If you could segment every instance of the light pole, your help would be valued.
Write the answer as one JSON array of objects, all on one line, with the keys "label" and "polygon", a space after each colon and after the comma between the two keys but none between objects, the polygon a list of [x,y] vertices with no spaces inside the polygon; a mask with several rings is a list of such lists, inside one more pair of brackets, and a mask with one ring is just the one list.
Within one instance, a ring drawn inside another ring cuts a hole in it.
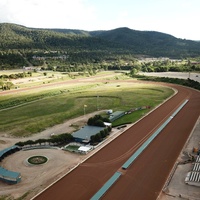
[{"label": "light pole", "polygon": [[85,108],[86,110],[87,105],[84,105],[84,119],[85,117],[86,112],[85,114]]}]

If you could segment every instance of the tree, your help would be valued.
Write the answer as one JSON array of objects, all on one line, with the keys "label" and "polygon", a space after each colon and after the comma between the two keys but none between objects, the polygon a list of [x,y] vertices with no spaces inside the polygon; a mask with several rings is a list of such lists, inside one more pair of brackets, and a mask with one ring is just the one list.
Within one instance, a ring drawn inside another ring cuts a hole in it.
[{"label": "tree", "polygon": [[104,130],[106,137],[109,133],[109,132],[108,128],[105,128]]},{"label": "tree", "polygon": [[95,120],[94,126],[104,127],[105,126],[103,121],[100,119],[96,121]]},{"label": "tree", "polygon": [[24,142],[18,142],[14,145],[20,146],[20,147],[24,146]]},{"label": "tree", "polygon": [[105,138],[106,136],[105,132],[106,131],[102,130],[100,132],[102,138]]},{"label": "tree", "polygon": [[10,90],[12,86],[13,86],[15,85],[11,82],[6,82],[6,89],[9,90]]},{"label": "tree", "polygon": [[35,142],[40,144],[41,146],[41,144],[46,142],[48,140],[44,139],[39,139],[35,141]]},{"label": "tree", "polygon": [[3,91],[4,82],[2,81],[0,81],[0,85]]},{"label": "tree", "polygon": [[95,142],[95,135],[93,135],[90,137],[91,143],[93,143]]},{"label": "tree", "polygon": [[29,145],[31,146],[36,143],[32,140],[28,140],[24,142],[24,145]]},{"label": "tree", "polygon": [[133,76],[137,74],[138,72],[139,71],[135,68],[132,68],[131,72],[130,73],[131,76]]},{"label": "tree", "polygon": [[95,142],[100,142],[102,138],[101,139],[101,134],[99,133],[98,132],[95,136]]},{"label": "tree", "polygon": [[96,115],[93,117],[89,118],[87,124],[91,126],[97,126],[104,127],[105,126],[103,122],[105,121],[108,122],[109,120],[105,118],[104,118],[100,115]]},{"label": "tree", "polygon": [[113,127],[109,126],[107,128],[108,132],[111,132],[112,128]]}]

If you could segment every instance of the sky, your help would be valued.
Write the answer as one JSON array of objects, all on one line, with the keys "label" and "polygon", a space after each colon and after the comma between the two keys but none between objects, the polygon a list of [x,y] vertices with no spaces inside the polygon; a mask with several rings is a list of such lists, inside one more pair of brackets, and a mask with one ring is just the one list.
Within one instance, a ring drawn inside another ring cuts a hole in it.
[{"label": "sky", "polygon": [[0,23],[13,23],[26,26],[26,27],[39,28],[53,28],[76,29],[89,31],[98,30],[109,30],[121,27],[127,27],[131,29],[145,31],[156,31],[166,33],[174,36],[178,38],[194,40],[200,40],[200,30],[199,26],[200,14],[199,7],[200,9],[200,0],[0,0]]}]

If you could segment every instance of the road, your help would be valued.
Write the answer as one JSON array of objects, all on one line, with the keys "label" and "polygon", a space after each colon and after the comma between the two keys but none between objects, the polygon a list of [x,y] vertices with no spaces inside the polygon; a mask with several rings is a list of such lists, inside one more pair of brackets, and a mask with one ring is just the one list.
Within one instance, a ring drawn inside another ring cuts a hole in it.
[{"label": "road", "polygon": [[188,79],[189,78],[195,81],[196,81],[200,82],[200,73],[188,72],[141,72],[138,74],[148,76],[165,77],[174,78],[184,79]]},{"label": "road", "polygon": [[[123,199],[130,200],[135,199],[139,200],[142,199],[155,200],[159,194],[177,158],[192,130],[196,121],[200,114],[200,92],[180,86],[173,85],[174,88],[178,90],[177,94],[153,112],[148,115],[117,138],[93,156],[87,160],[69,174],[35,198],[37,200],[52,199],[62,200],[66,199],[71,200],[87,200],[91,198],[117,170],[121,170],[123,174],[115,185],[114,184],[102,199]],[[126,171],[122,170],[121,167],[124,163],[141,144],[147,136],[153,133],[181,104],[185,99],[189,99],[189,101],[186,105],[173,119],[161,133],[136,160]]]}]

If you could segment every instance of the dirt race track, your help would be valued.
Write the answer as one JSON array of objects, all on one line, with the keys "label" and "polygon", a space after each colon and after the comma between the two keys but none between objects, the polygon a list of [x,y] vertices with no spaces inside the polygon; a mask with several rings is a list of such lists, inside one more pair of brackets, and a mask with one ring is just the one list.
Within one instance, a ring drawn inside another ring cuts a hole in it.
[{"label": "dirt race track", "polygon": [[[178,90],[177,94],[153,112],[146,116],[145,118],[134,125],[93,156],[81,164],[69,174],[65,176],[59,181],[33,199],[40,200],[62,200],[66,199],[71,200],[87,200],[91,198],[116,171],[121,171],[122,175],[118,181],[114,184],[102,198],[103,199],[111,199],[120,200],[124,199],[129,200],[155,200],[160,193],[172,169],[175,162],[190,134],[200,114],[200,93],[197,91],[183,87],[173,85],[174,88]],[[154,132],[181,104],[186,99],[190,100],[148,147],[127,170],[122,170],[121,167],[125,162],[141,144],[145,138]]]}]

